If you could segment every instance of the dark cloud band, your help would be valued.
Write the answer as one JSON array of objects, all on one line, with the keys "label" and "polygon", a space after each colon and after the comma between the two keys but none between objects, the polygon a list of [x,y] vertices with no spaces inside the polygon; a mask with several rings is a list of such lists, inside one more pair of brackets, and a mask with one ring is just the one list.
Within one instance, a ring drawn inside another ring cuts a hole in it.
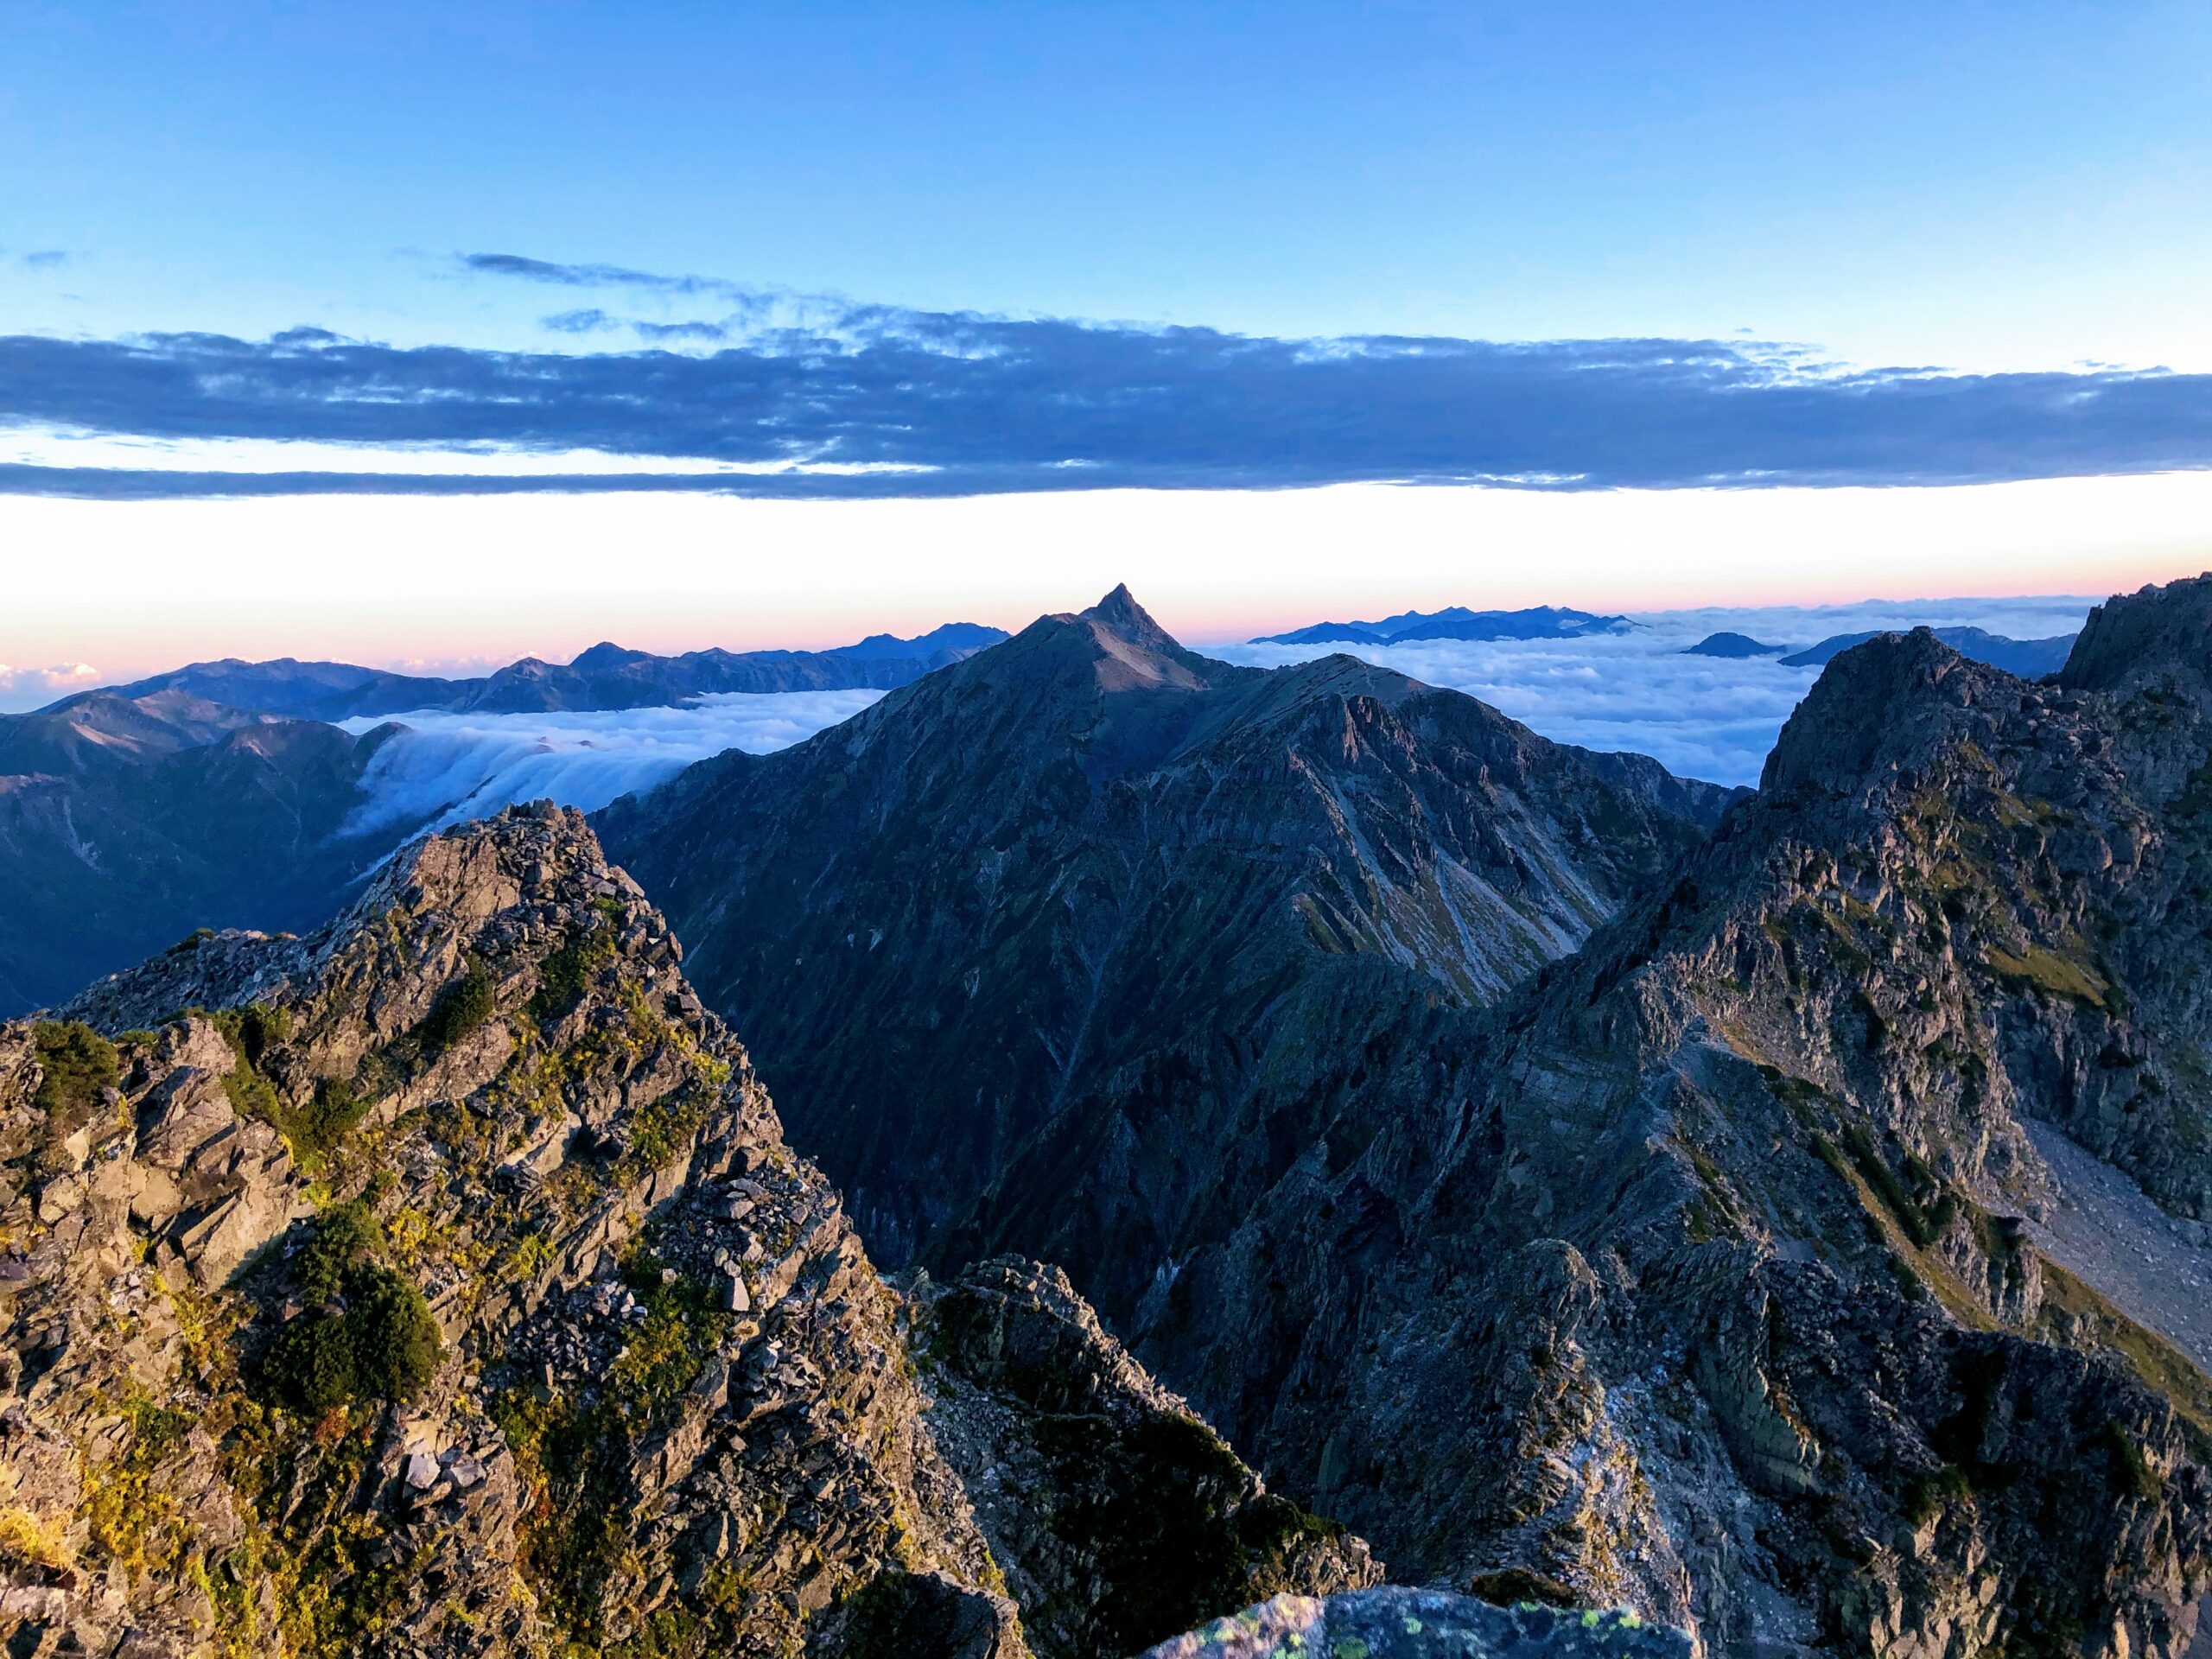
[{"label": "dark cloud band", "polygon": [[[582,448],[637,458],[638,474],[527,476],[0,468],[0,490],[86,495],[665,489],[809,496],[931,495],[1109,486],[1271,488],[1343,482],[1496,483],[1550,488],[1951,484],[2212,467],[2212,376],[2126,371],[1976,374],[1897,369],[1839,373],[1767,347],[1711,341],[1633,340],[1503,344],[1449,338],[1372,337],[1315,341],[809,302],[803,323],[779,325],[774,300],[707,280],[480,255],[472,269],[570,289],[641,287],[721,295],[736,311],[721,322],[657,325],[664,338],[724,341],[715,351],[531,352],[389,347],[302,327],[260,342],[196,333],[101,340],[0,337],[0,423],[152,439],[309,441],[391,450],[423,446],[543,454]],[[656,461],[892,465],[916,471],[702,475],[651,472]],[[562,313],[555,326],[581,334],[615,322],[597,309]]]}]

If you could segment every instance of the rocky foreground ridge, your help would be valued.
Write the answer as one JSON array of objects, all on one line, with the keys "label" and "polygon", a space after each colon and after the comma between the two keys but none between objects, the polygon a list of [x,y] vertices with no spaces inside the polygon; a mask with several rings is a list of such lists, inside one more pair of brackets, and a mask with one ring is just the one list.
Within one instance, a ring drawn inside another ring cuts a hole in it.
[{"label": "rocky foreground ridge", "polygon": [[541,806],[416,843],[342,917],[310,938],[201,935],[85,993],[56,1020],[0,1026],[0,1623],[14,1655],[885,1655],[979,1658],[1122,1654],[1271,1592],[1357,1588],[1380,1576],[1360,1542],[1271,1493],[1207,1426],[1129,1359],[1054,1271],[1012,1259],[899,1290],[880,1280],[828,1183],[791,1150],[742,1049],[687,988],[667,926],[574,814]]}]

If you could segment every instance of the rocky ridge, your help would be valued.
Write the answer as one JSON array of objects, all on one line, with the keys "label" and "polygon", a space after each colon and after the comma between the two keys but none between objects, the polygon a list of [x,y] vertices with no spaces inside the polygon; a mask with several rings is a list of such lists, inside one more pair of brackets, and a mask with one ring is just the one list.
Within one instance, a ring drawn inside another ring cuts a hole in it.
[{"label": "rocky ridge", "polygon": [[[1039,1408],[966,1337],[938,1344],[918,1370],[912,1332],[966,1289],[903,1296],[877,1277],[832,1188],[789,1147],[744,1051],[685,985],[675,938],[574,814],[542,805],[415,844],[329,926],[303,939],[233,932],[198,938],[88,990],[54,1020],[0,1027],[0,1618],[16,1652],[164,1655],[937,1654],[969,1659],[1096,1654],[1080,1630],[1026,1635],[1009,1580],[1133,1594],[1118,1542],[1069,1529],[1084,1493],[982,1491],[991,1467],[947,1458],[931,1421],[1031,1422]],[[1208,1448],[1205,1467],[1142,1467],[1160,1522],[1241,1569],[1198,1586],[1202,1608],[1373,1578],[1361,1549],[1288,1505],[1269,1510],[1251,1472],[1133,1364],[1045,1268],[1001,1262],[986,1277],[1022,1351],[1058,1355],[1084,1389],[1053,1421],[1149,1425]],[[1185,1599],[1140,1633],[1150,1641],[1192,1618]],[[1116,1478],[1110,1455],[1083,1471],[1090,1482]]]},{"label": "rocky ridge", "polygon": [[[779,770],[717,764],[677,785],[658,854],[652,797],[609,814],[610,833],[647,849],[638,868],[714,941],[706,983],[718,1000],[798,985],[824,961],[845,1027],[803,1003],[766,1019],[819,1037],[836,1071],[805,1072],[805,1129],[855,1166],[938,1191],[945,1172],[911,1147],[950,1135],[981,1196],[924,1245],[933,1262],[1009,1249],[1062,1262],[1142,1358],[1300,1501],[1354,1525],[1407,1578],[1643,1613],[1726,1654],[1828,1649],[1901,1656],[2184,1653],[2207,1590],[2212,1385],[2173,1342],[2121,1313],[2036,1217],[2051,1198],[2027,1123],[2069,1135],[2191,1225],[2205,1217],[2212,679],[2212,579],[2115,600],[2094,615],[2058,679],[2036,684],[1965,658],[1927,632],[1878,637],[1838,656],[1784,731],[1756,798],[1641,842],[1618,820],[1592,923],[1505,969],[1510,918],[1466,928],[1469,955],[1423,954],[1393,909],[1421,869],[1540,870],[1543,751],[1488,749],[1477,794],[1511,859],[1467,857],[1445,792],[1425,788],[1440,707],[1340,658],[1254,682],[1179,652],[1118,595],[943,677],[931,721],[906,693]],[[713,824],[772,847],[769,802],[828,856],[709,869]],[[1015,1054],[1045,1032],[1049,1058],[1001,1086],[939,1056]],[[1304,798],[1329,802],[1335,842],[1293,830]],[[1294,950],[1273,927],[1342,917]],[[1507,890],[1541,909],[1567,885],[1526,880]],[[819,765],[820,824],[790,778]],[[1070,731],[1066,747],[983,737]],[[950,830],[892,804],[945,806]],[[866,1213],[911,1214],[868,1189]]]},{"label": "rocky ridge", "polygon": [[1370,1081],[1217,1250],[1185,1261],[1133,1332],[1135,1347],[1300,1496],[1357,1525],[1411,1576],[1535,1574],[1577,1602],[1625,1605],[1694,1630],[1716,1652],[1833,1646],[1885,1654],[2183,1653],[2208,1586],[2212,1386],[2181,1351],[2034,1245],[2026,1217],[2048,1199],[2026,1120],[2053,1125],[2130,1173],[2179,1217],[2203,1213],[2203,882],[2207,581],[2116,600],[2095,616],[2060,683],[2037,686],[1965,659],[1926,632],[1878,638],[1839,657],[1789,722],[1753,799],[1585,946],[1499,1007],[1363,1065]]},{"label": "rocky ridge", "polygon": [[[1569,951],[1718,816],[1730,792],[1675,779],[1644,757],[1594,754],[1547,741],[1473,700],[1340,656],[1272,672],[1217,663],[1179,645],[1122,588],[1084,613],[1044,618],[1014,639],[899,691],[842,726],[777,755],[722,755],[599,816],[600,830],[685,931],[702,994],[741,1024],[808,1145],[849,1194],[875,1250],[942,1267],[1007,1249],[1063,1263],[1116,1319],[1132,1310],[1162,1261],[1207,1238],[1244,1187],[1271,1178],[1282,1149],[1309,1138],[1322,1069],[1440,1007],[1492,1000],[1545,962]],[[1186,1169],[1171,1149],[1207,1147],[1209,1158]],[[1007,1208],[1050,1194],[1033,1214],[1009,1221]]]},{"label": "rocky ridge", "polygon": [[1140,1659],[1294,1659],[1309,1654],[1363,1659],[1585,1659],[1612,1653],[1633,1659],[1687,1659],[1691,1646],[1681,1632],[1646,1624],[1631,1615],[1567,1614],[1528,1602],[1507,1609],[1448,1592],[1389,1587],[1326,1597],[1281,1597],[1152,1648]]},{"label": "rocky ridge", "polygon": [[1315,1594],[1373,1586],[1382,1575],[1363,1541],[1275,1495],[1182,1400],[1160,1387],[1104,1329],[1058,1270],[1009,1257],[976,1265],[944,1285],[918,1274],[914,1294],[917,1345],[932,1397],[927,1420],[948,1461],[963,1472],[976,1514],[1040,1651],[1121,1656],[1213,1610],[1240,1606],[1276,1585],[1296,1583]]}]

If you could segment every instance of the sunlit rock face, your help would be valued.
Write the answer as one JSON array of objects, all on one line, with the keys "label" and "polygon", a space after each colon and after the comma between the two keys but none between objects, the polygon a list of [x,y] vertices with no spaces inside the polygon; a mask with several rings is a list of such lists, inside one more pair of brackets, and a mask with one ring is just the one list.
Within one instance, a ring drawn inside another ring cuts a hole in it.
[{"label": "sunlit rock face", "polygon": [[[1259,1595],[1372,1580],[1360,1541],[1278,1500],[1192,1413],[1127,1357],[1056,1274],[1030,1262],[902,1294],[879,1279],[834,1190],[790,1148],[744,1051],[685,983],[676,938],[575,814],[543,804],[413,844],[330,926],[304,938],[213,933],[91,988],[54,1019],[0,1027],[0,1624],[16,1651],[114,1654],[913,1654],[924,1659],[1085,1659],[1109,1650],[1057,1620],[1072,1590],[1132,1609],[1130,1647]],[[1099,1496],[1141,1487],[1146,1521],[1177,1553],[1090,1526]],[[1045,1414],[1077,1403],[1111,1427],[1079,1463],[1056,1456]],[[1041,1447],[1021,1491],[976,1449]],[[1033,1643],[1011,1586],[1046,1615]]]},{"label": "sunlit rock face", "polygon": [[1141,1659],[1300,1659],[1306,1654],[1363,1659],[1688,1659],[1692,1644],[1682,1632],[1649,1625],[1632,1616],[1559,1611],[1531,1602],[1504,1608],[1450,1592],[1392,1587],[1329,1596],[1278,1598],[1150,1649]]}]

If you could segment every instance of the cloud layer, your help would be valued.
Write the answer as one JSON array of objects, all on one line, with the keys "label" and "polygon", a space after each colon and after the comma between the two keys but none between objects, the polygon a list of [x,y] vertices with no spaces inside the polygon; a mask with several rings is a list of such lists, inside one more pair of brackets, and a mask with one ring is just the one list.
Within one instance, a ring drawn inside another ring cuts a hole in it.
[{"label": "cloud layer", "polygon": [[[200,333],[107,340],[0,337],[0,426],[194,444],[251,440],[482,453],[482,473],[427,476],[21,465],[0,467],[0,492],[101,496],[388,491],[702,489],[798,496],[938,495],[1096,487],[1267,488],[1359,481],[1503,484],[1549,489],[1981,482],[2212,467],[2212,376],[2123,370],[1971,375],[1907,367],[1845,372],[1779,347],[1710,340],[1625,340],[1503,343],[1452,338],[1266,339],[1215,331],[917,310],[767,293],[720,281],[482,253],[462,261],[469,274],[606,297],[547,317],[548,331],[574,340],[626,328],[652,348],[615,352],[390,346],[302,327],[258,341]],[[499,458],[576,449],[637,458],[637,470],[510,475]],[[700,300],[713,316],[644,320],[610,313],[628,296]],[[705,461],[745,471],[664,477],[656,466]]]},{"label": "cloud layer", "polygon": [[388,740],[372,760],[362,781],[370,798],[348,823],[348,832],[372,834],[417,826],[434,828],[489,815],[516,801],[550,798],[588,812],[626,792],[652,787],[697,760],[734,747],[759,754],[790,746],[858,712],[884,695],[872,689],[766,695],[715,693],[680,707],[569,713],[457,714],[434,711],[349,720],[345,728],[359,734],[395,719],[408,729]]},{"label": "cloud layer", "polygon": [[1678,774],[1731,785],[1753,785],[1782,726],[1820,671],[1783,667],[1771,658],[1734,660],[1683,655],[1683,650],[1713,632],[1740,632],[1766,643],[1802,647],[1838,633],[1920,626],[1972,625],[2015,638],[2043,638],[2078,630],[2094,601],[2061,597],[1862,604],[1820,607],[1719,608],[1645,614],[1630,633],[1557,640],[1480,642],[1440,640],[1400,646],[1358,646],[1249,645],[1207,647],[1208,655],[1268,667],[1343,651],[1429,683],[1466,691],[1554,740],[1601,750],[1631,750],[1651,755]]},{"label": "cloud layer", "polygon": [[[1355,654],[1435,684],[1465,690],[1559,741],[1651,754],[1676,773],[1730,784],[1752,784],[1787,715],[1817,677],[1817,669],[1785,669],[1770,658],[1736,661],[1682,655],[1683,648],[1716,631],[1738,631],[1772,644],[1806,645],[1835,633],[1896,626],[1969,625],[2023,639],[2077,630],[2094,601],[2066,597],[1874,603],[1821,607],[1719,608],[1643,614],[1631,632],[1567,640],[1427,643],[1359,649]],[[588,810],[664,781],[694,761],[733,747],[760,753],[790,746],[870,706],[882,693],[861,690],[771,695],[715,694],[683,706],[599,712],[496,715],[423,712],[392,717],[407,728],[377,753],[363,779],[370,798],[350,828],[376,835],[477,817],[518,801],[547,798]],[[1220,659],[1271,666],[1327,655],[1332,647],[1233,645],[1202,648]],[[357,734],[386,722],[386,716],[345,721]]]}]

